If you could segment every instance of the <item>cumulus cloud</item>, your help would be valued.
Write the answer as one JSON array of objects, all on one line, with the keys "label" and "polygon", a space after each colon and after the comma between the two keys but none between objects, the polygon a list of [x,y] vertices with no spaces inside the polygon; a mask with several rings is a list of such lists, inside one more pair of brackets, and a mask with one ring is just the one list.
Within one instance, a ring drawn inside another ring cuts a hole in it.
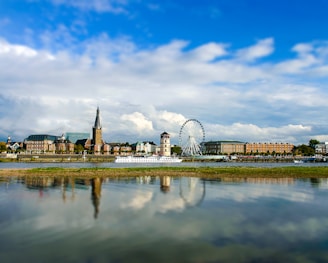
[{"label": "cumulus cloud", "polygon": [[227,54],[227,52],[224,45],[215,43],[209,43],[204,45],[203,45],[193,50],[191,53],[191,55],[195,56],[192,58],[194,59],[202,61],[209,61],[213,60],[218,57],[220,57],[226,54]]},{"label": "cumulus cloud", "polygon": [[146,118],[142,113],[138,112],[135,112],[131,114],[123,114],[121,118],[123,121],[127,121],[131,122],[134,126],[136,131],[141,134],[142,133],[148,133],[152,131],[153,130],[153,126],[151,121]]},{"label": "cumulus cloud", "polygon": [[4,55],[7,54],[11,54],[15,56],[20,56],[33,57],[37,55],[38,54],[37,51],[36,51],[31,48],[21,45],[10,45],[7,41],[3,40],[0,39],[0,54]]},{"label": "cumulus cloud", "polygon": [[273,46],[274,42],[272,38],[268,38],[258,41],[255,45],[239,50],[236,55],[238,59],[246,61],[253,61],[257,59],[265,57],[269,55],[274,51],[274,47]]},{"label": "cumulus cloud", "polygon": [[312,131],[312,126],[307,126],[301,125],[289,124],[285,126],[277,127],[262,127],[252,124],[234,123],[231,125],[208,125],[207,128],[208,128],[207,132],[208,138],[213,138],[219,137],[225,140],[240,140],[246,142],[287,142],[296,143],[300,137],[304,136]]},{"label": "cumulus cloud", "polygon": [[150,192],[145,192],[141,191],[143,192],[138,192],[134,198],[129,200],[124,203],[121,204],[121,207],[125,209],[127,208],[132,209],[139,210],[145,207],[151,200],[153,196],[153,193],[149,191]]},{"label": "cumulus cloud", "polygon": [[[2,102],[0,121],[6,126],[2,126],[1,137],[9,135],[23,139],[31,133],[54,133],[59,134],[69,131],[90,131],[95,117],[96,106],[100,108],[105,139],[117,141],[158,140],[160,133],[167,131],[172,135],[173,143],[177,143],[179,129],[185,120],[195,118],[202,122],[206,131],[206,138],[211,140],[230,139],[246,141],[273,140],[297,142],[328,133],[328,127],[324,125],[324,117],[321,113],[328,109],[325,100],[327,92],[316,78],[310,77],[313,72],[320,71],[323,77],[328,75],[323,69],[328,66],[325,55],[326,44],[296,44],[294,49],[297,53],[297,58],[273,63],[263,63],[257,59],[270,55],[274,49],[274,41],[270,38],[258,41],[255,45],[234,51],[227,48],[230,44],[222,43],[206,43],[190,49],[188,41],[176,40],[153,48],[140,48],[126,37],[113,39],[105,34],[77,43],[68,34],[66,40],[75,44],[66,49],[64,45],[53,48],[52,40],[58,42],[56,35],[48,34],[45,42],[52,46],[37,49],[26,45],[11,43],[5,39],[0,40],[0,98]],[[309,55],[314,62],[310,67],[294,67],[292,79],[282,70],[291,63],[308,60]],[[65,35],[68,31],[63,27],[58,35]]]},{"label": "cumulus cloud", "polygon": [[326,49],[326,45],[324,42],[324,46],[320,45],[317,48],[316,45],[312,43],[306,44],[308,43],[301,43],[295,45],[291,50],[297,54],[297,58],[292,59],[281,62],[276,65],[276,70],[283,74],[310,74],[315,71],[322,66],[327,63],[325,58],[320,51],[325,50]]}]

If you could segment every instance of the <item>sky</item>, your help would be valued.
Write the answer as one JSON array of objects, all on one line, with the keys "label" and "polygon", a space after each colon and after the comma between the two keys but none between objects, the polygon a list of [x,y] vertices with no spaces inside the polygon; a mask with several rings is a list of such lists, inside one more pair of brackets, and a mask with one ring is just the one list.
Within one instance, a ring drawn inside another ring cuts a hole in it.
[{"label": "sky", "polygon": [[286,142],[296,144],[307,144],[311,138],[328,142],[328,88],[328,0],[201,0],[161,0],[0,0],[0,140],[6,140],[9,135],[13,141],[21,141],[33,134],[60,135],[67,132],[91,132],[95,120],[97,107],[99,107],[104,141],[109,142],[121,142],[152,141],[159,143],[160,134],[164,131],[170,133],[172,143],[178,143],[180,129],[187,120],[196,119],[204,126],[206,140],[236,140],[246,142]]}]

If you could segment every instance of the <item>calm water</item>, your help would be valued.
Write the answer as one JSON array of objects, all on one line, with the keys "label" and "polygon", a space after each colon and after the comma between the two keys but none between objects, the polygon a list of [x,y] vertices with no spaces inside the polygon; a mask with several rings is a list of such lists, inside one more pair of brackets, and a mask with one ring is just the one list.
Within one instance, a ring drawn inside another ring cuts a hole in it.
[{"label": "calm water", "polygon": [[328,262],[328,181],[309,179],[302,180],[284,179],[219,180],[211,181],[194,178],[152,177],[143,177],[117,180],[95,178],[91,180],[85,180],[68,178],[4,178],[0,179],[0,262],[156,262]]},{"label": "calm water", "polygon": [[124,163],[102,162],[95,163],[89,162],[62,162],[45,163],[19,162],[0,162],[0,169],[27,168],[52,167],[75,168],[92,168],[96,167],[105,168],[137,167],[161,167],[165,166],[174,167],[223,167],[237,166],[248,167],[274,167],[297,166],[303,166],[307,167],[320,166],[328,166],[328,162],[320,162],[316,163],[308,162],[300,164],[289,163],[269,162],[193,162],[171,163],[140,163],[136,164],[132,163]]}]

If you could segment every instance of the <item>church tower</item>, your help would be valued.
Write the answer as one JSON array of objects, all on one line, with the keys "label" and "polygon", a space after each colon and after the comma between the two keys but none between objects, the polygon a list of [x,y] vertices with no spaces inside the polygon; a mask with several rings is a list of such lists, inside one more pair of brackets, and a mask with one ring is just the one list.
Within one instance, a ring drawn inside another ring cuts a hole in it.
[{"label": "church tower", "polygon": [[97,108],[97,112],[95,122],[93,129],[93,136],[92,141],[94,148],[94,152],[96,153],[101,151],[102,143],[103,145],[102,134],[102,128],[100,123],[99,108],[98,106]]}]

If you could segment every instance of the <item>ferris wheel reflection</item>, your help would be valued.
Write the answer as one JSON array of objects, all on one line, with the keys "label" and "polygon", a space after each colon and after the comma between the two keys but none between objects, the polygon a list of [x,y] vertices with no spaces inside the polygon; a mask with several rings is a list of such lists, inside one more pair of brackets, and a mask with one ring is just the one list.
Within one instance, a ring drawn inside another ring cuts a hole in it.
[{"label": "ferris wheel reflection", "polygon": [[[191,207],[199,206],[204,200],[206,195],[206,185],[205,180],[199,179],[200,178],[184,177],[180,177],[179,180],[179,197],[182,199],[184,204],[186,208]],[[160,189],[163,193],[167,193],[170,191],[171,181],[172,181],[170,176],[163,176],[161,177],[160,178]]]}]

